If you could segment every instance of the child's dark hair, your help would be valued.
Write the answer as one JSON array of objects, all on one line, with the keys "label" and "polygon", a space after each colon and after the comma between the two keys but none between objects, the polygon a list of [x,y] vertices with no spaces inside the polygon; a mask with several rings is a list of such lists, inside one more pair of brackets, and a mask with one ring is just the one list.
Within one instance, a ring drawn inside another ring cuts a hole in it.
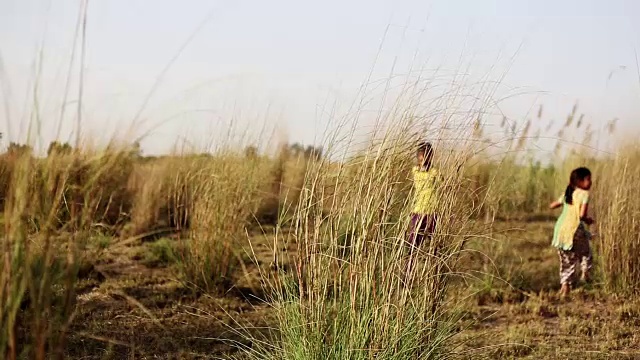
[{"label": "child's dark hair", "polygon": [[591,176],[591,172],[588,168],[584,167],[579,168],[575,169],[571,172],[569,185],[567,187],[565,191],[565,201],[568,205],[573,203],[573,193],[577,186],[579,182],[585,179],[586,177]]},{"label": "child's dark hair", "polygon": [[425,156],[429,156],[433,154],[433,148],[431,143],[429,142],[423,142],[419,144],[417,151],[418,154],[424,154]]}]

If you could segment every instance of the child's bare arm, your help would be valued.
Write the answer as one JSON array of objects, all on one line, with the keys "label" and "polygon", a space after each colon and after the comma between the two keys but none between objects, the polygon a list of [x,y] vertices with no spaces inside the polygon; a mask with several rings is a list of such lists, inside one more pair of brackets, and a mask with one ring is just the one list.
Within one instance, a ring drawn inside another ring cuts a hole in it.
[{"label": "child's bare arm", "polygon": [[580,219],[589,225],[593,223],[594,223],[594,221],[588,214],[588,204],[584,203],[586,204],[582,204],[580,210]]},{"label": "child's bare arm", "polygon": [[549,205],[550,210],[551,209],[556,209],[562,206],[562,203],[558,201],[555,201],[553,202]]}]

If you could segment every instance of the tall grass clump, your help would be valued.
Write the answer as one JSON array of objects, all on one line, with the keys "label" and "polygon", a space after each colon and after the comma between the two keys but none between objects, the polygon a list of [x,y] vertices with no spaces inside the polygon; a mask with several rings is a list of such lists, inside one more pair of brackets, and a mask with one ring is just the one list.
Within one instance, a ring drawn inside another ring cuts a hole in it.
[{"label": "tall grass clump", "polygon": [[169,230],[182,231],[187,229],[189,225],[189,209],[188,184],[191,161],[189,157],[185,158],[171,156],[164,158],[156,159],[137,164],[128,182],[127,187],[132,197],[131,202],[132,204],[130,218],[124,233],[129,236],[139,236],[161,232],[165,232]]},{"label": "tall grass clump", "polygon": [[[263,191],[266,195],[256,215],[256,220],[259,225],[272,225],[289,223],[295,213],[295,209],[298,203],[301,189],[303,184],[307,163],[312,160],[317,160],[321,155],[322,150],[312,146],[305,148],[298,144],[282,144],[279,148],[273,160],[266,158],[262,158],[263,161],[269,161],[271,164],[270,177],[271,181],[266,183]],[[255,160],[256,156],[248,156]]]},{"label": "tall grass clump", "polygon": [[104,223],[117,224],[121,204],[111,188],[107,187],[104,182],[121,173],[123,164],[129,155],[127,151],[108,149],[104,151],[78,152],[62,156],[52,155],[44,159],[35,158],[27,153],[13,158],[11,181],[8,188],[4,210],[4,231],[1,238],[2,260],[2,270],[0,276],[0,355],[6,359],[29,358],[37,359],[62,358],[68,329],[73,320],[75,305],[75,287],[79,268],[86,259],[84,249],[85,241],[97,226],[104,227]]},{"label": "tall grass clump", "polygon": [[606,286],[612,291],[630,294],[638,294],[640,287],[640,263],[638,259],[640,255],[640,201],[637,196],[640,182],[640,148],[636,146],[622,147],[616,155],[599,161],[594,168],[594,212],[596,219],[596,236],[595,241],[600,258],[599,262]]},{"label": "tall grass clump", "polygon": [[[541,123],[541,107],[536,122],[528,120],[521,126],[505,117],[500,124],[500,132],[488,134],[481,120],[474,124],[473,138],[476,143],[473,161],[465,169],[465,176],[470,180],[472,189],[468,193],[469,202],[482,202],[482,214],[485,218],[485,222],[490,223],[496,220],[508,220],[546,211],[549,200],[557,196],[557,168],[553,161],[549,161],[537,151],[532,149],[539,148],[536,143],[541,135],[541,129],[534,130],[534,125]],[[535,131],[535,135],[530,134]]]},{"label": "tall grass clump", "polygon": [[461,168],[468,155],[465,151],[463,135],[458,134],[456,151],[443,143],[436,145],[437,165],[443,177],[438,189],[439,195],[438,228],[434,238],[412,253],[406,239],[412,200],[410,173],[420,137],[414,136],[413,117],[403,114],[398,121],[371,134],[370,139],[355,153],[350,153],[341,159],[330,150],[343,147],[328,146],[326,156],[309,162],[303,188],[294,218],[293,238],[297,244],[294,271],[278,271],[277,276],[268,279],[273,291],[278,330],[274,345],[259,346],[266,343],[254,341],[250,355],[257,358],[298,359],[405,359],[409,358],[440,359],[449,357],[453,352],[450,341],[456,332],[454,316],[446,304],[446,294],[462,248],[471,234],[471,217],[476,210],[459,195],[468,184],[463,181]]},{"label": "tall grass clump", "polygon": [[270,183],[268,163],[257,158],[252,159],[232,152],[222,152],[213,156],[198,157],[190,160],[179,175],[185,177],[179,182],[187,185],[187,211],[190,224],[188,234],[179,251],[180,268],[186,281],[198,288],[208,291],[215,291],[229,286],[233,274],[238,267],[241,257],[239,252],[246,241],[247,224],[255,214],[266,195],[261,189],[263,184]]}]

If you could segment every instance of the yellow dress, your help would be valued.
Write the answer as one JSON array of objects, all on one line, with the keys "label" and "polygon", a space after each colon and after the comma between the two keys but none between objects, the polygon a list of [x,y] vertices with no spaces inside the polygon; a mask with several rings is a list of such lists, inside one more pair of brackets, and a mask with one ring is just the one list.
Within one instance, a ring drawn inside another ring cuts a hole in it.
[{"label": "yellow dress", "polygon": [[413,212],[415,214],[431,215],[436,213],[438,201],[437,191],[436,187],[441,174],[435,169],[432,168],[426,171],[418,167],[414,167],[413,172],[414,189],[415,189]]},{"label": "yellow dress", "polygon": [[558,201],[563,203],[563,209],[561,214],[556,223],[554,231],[554,236],[552,244],[556,248],[564,250],[572,250],[574,238],[578,230],[584,231],[584,235],[588,238],[590,237],[585,225],[580,218],[581,205],[588,204],[589,198],[589,192],[581,189],[577,189],[573,191],[572,204],[566,203],[563,195]]}]

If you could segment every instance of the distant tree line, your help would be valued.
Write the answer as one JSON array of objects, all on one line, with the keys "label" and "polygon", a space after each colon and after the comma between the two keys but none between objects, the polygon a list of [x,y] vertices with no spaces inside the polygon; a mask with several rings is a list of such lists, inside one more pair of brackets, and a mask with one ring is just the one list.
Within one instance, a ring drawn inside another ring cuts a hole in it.
[{"label": "distant tree line", "polygon": [[[67,142],[52,141],[49,145],[47,151],[47,156],[58,155],[68,155],[74,152],[74,148]],[[10,142],[5,153],[10,156],[14,156],[33,155],[33,147],[27,144],[22,144],[14,142]],[[135,157],[142,158],[142,150],[139,142],[135,142],[129,147],[129,152]]]},{"label": "distant tree line", "polygon": [[[281,147],[277,156],[282,157],[303,157],[309,159],[321,159],[323,155],[323,151],[322,147],[309,145],[310,146],[305,146],[299,143],[294,143],[292,144],[288,144]],[[245,150],[245,156],[249,158],[254,158],[258,157],[259,152],[257,146],[248,146]]]},{"label": "distant tree line", "polygon": [[[292,144],[288,144],[281,147],[277,156],[292,157],[302,157],[308,159],[313,159],[317,160],[322,158],[323,154],[323,148],[319,146],[313,146],[311,145],[305,146],[297,142]],[[47,156],[58,155],[67,155],[73,153],[74,147],[67,142],[53,141],[49,144],[47,151]],[[30,145],[10,142],[5,154],[12,156],[33,155],[33,149]],[[144,157],[142,151],[140,142],[136,142],[131,145],[130,150],[131,154],[135,157],[150,160],[158,157],[152,156]],[[255,146],[247,146],[244,151],[245,156],[251,158],[259,157],[259,149]],[[199,156],[207,157],[211,154],[200,154]],[[3,137],[0,132],[0,139]]]}]

